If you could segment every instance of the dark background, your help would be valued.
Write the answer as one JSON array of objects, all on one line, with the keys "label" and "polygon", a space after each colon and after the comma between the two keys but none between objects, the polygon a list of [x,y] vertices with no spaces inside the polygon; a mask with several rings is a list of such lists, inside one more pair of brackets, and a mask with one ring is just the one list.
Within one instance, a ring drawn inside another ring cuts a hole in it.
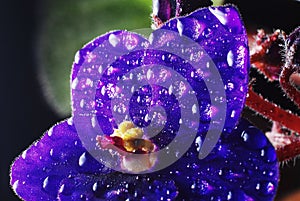
[{"label": "dark background", "polygon": [[[0,200],[7,201],[19,200],[13,193],[9,186],[9,168],[14,158],[29,146],[33,142],[39,138],[51,125],[61,120],[47,104],[42,92],[41,86],[38,82],[37,74],[36,70],[38,66],[34,52],[36,51],[35,46],[37,36],[43,17],[43,12],[40,8],[40,2],[37,0],[16,0],[4,1],[2,0],[0,8],[0,81],[1,93],[0,98],[1,114],[0,125],[2,138],[0,141],[1,156],[0,169]],[[238,4],[247,26],[253,29],[264,27],[269,27],[270,30],[280,28],[285,29],[288,33],[300,23],[300,9],[299,4],[294,1],[282,0],[284,1],[251,1],[241,0],[232,2]],[[300,163],[298,160],[295,167],[293,163],[285,165],[282,171],[282,180],[280,184],[279,196],[300,188]]]},{"label": "dark background", "polygon": [[0,147],[1,151],[0,174],[0,201],[15,201],[19,200],[14,194],[9,185],[9,169],[13,159],[24,150],[33,142],[39,138],[51,125],[60,120],[47,105],[40,86],[37,79],[37,65],[34,54],[36,38],[38,31],[38,26],[41,21],[42,12],[39,9],[38,1],[32,0],[14,0],[4,1],[2,0],[0,6],[0,78],[1,95],[0,93],[1,116],[0,122],[1,134]]}]

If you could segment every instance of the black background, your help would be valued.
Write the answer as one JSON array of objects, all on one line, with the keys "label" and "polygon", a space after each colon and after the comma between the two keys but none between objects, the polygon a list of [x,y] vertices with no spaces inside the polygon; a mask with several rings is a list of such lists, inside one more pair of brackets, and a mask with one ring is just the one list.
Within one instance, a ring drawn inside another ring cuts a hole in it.
[{"label": "black background", "polygon": [[[29,146],[33,142],[39,138],[50,126],[61,119],[47,105],[37,78],[37,64],[34,52],[36,51],[35,45],[39,27],[42,22],[43,16],[43,12],[40,8],[40,2],[36,0],[16,0],[2,1],[0,7],[0,81],[1,93],[0,97],[1,117],[0,122],[1,134],[0,147],[1,151],[0,172],[0,200],[7,201],[19,200],[14,194],[9,185],[9,168],[14,158]],[[281,28],[289,32],[299,24],[300,26],[300,7],[298,3],[286,0],[282,1],[251,1],[241,0],[233,2],[238,4],[246,24],[254,28],[269,27],[270,29]],[[300,187],[300,162],[298,161],[295,168],[293,163],[283,168],[282,173],[282,180],[280,186],[280,195],[294,190]]]},{"label": "black background", "polygon": [[12,0],[8,1],[1,1],[0,8],[0,82],[1,92],[0,96],[1,118],[0,131],[2,139],[0,141],[1,145],[0,147],[1,151],[0,172],[1,176],[0,181],[0,201],[10,201],[19,200],[14,194],[9,185],[9,168],[14,158],[24,150],[34,141],[40,138],[43,132],[56,122],[60,120],[48,106],[42,94],[42,90],[37,80],[37,65],[34,54],[36,38],[38,31],[38,26],[41,21],[42,12],[39,8],[38,1],[30,0]]}]

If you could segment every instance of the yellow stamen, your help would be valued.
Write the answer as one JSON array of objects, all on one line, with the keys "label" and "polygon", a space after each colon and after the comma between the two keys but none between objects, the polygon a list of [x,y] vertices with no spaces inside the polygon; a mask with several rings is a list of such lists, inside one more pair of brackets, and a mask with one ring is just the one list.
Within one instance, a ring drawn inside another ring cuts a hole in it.
[{"label": "yellow stamen", "polygon": [[133,123],[129,121],[125,121],[121,123],[118,129],[115,129],[114,133],[110,136],[116,136],[122,138],[123,140],[127,140],[140,139],[143,137],[143,133],[142,129],[136,127],[135,128]]}]

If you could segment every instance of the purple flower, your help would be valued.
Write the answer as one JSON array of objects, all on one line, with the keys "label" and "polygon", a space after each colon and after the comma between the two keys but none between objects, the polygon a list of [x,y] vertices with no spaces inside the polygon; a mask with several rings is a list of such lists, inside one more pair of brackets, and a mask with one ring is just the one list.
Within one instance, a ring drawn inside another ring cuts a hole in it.
[{"label": "purple flower", "polygon": [[211,7],[198,10],[187,16],[170,20],[160,29],[153,32],[148,40],[138,34],[125,31],[114,31],[101,36],[89,43],[77,53],[73,67],[71,79],[73,113],[71,118],[54,126],[38,141],[21,154],[12,165],[11,174],[11,184],[15,192],[24,200],[272,200],[276,192],[278,179],[278,166],[275,151],[262,132],[240,117],[244,104],[247,91],[247,79],[249,67],[249,57],[246,33],[238,13],[233,6],[215,8]]}]

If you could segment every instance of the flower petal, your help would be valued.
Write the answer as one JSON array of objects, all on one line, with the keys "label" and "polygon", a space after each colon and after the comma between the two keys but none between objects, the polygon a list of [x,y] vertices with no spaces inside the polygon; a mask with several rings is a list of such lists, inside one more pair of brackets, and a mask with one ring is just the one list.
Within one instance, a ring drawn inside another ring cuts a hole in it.
[{"label": "flower petal", "polygon": [[76,175],[80,173],[89,174],[96,174],[105,171],[104,165],[101,164],[93,158],[90,155],[83,146],[72,123],[72,119],[69,119],[54,126],[48,131],[45,134],[41,139],[33,144],[16,159],[11,168],[11,184],[14,190],[19,196],[25,200],[55,200],[61,181],[69,176]]},{"label": "flower petal", "polygon": [[212,7],[197,10],[189,15],[172,20],[166,23],[162,28],[163,29],[170,30],[186,36],[197,42],[206,52],[212,59],[218,69],[223,81],[226,92],[227,110],[225,128],[229,130],[234,126],[239,118],[244,105],[248,87],[248,72],[250,67],[249,52],[246,30],[239,14],[236,8],[230,5],[226,6]]},{"label": "flower petal", "polygon": [[[161,149],[173,140],[178,133],[188,133],[192,135],[185,137],[187,145],[192,142],[194,130],[197,130],[195,134],[204,138],[209,129],[217,129],[219,134],[224,130],[229,133],[235,126],[240,116],[246,97],[248,81],[249,59],[246,31],[235,7],[227,6],[215,8],[211,7],[200,9],[187,16],[172,19],[161,28],[151,34],[148,40],[138,34],[125,31],[114,31],[98,37],[80,50],[74,62],[72,76],[72,105],[75,124],[79,135],[88,150],[92,150],[96,148],[94,141],[97,135],[110,135],[119,124],[126,120],[131,120],[140,127],[151,127],[147,134],[153,136],[152,140]],[[181,155],[187,150],[179,150]]]},{"label": "flower petal", "polygon": [[102,175],[79,175],[76,177],[70,177],[62,181],[62,190],[58,196],[59,200],[64,201],[74,200],[75,201],[83,199],[84,200],[109,200],[113,201],[124,200],[170,200],[174,200],[178,194],[177,189],[174,182],[170,179],[161,178],[155,179],[156,178],[145,175],[136,176],[117,173]]},{"label": "flower petal", "polygon": [[272,200],[275,196],[278,185],[279,175],[278,163],[275,150],[262,132],[247,121],[241,118],[238,125],[230,135],[223,133],[217,144],[211,153],[205,159],[199,160],[194,151],[199,149],[199,141],[187,152],[186,156],[177,161],[169,170],[173,176],[179,190],[179,196],[183,198],[192,198],[195,200]]},{"label": "flower petal", "polygon": [[77,200],[81,199],[90,200],[120,200],[131,199],[135,200],[186,199],[210,200],[214,199],[225,200],[272,200],[276,192],[279,174],[275,151],[262,132],[245,120],[241,119],[239,124],[232,134],[223,133],[216,146],[206,159],[199,160],[196,152],[199,147],[198,140],[185,155],[172,165],[158,172],[148,174],[134,175],[111,171],[90,156],[82,146],[77,134],[72,124],[67,123],[72,121],[70,119],[51,128],[41,139],[26,150],[14,163],[11,170],[11,184],[18,195],[25,200]]}]

